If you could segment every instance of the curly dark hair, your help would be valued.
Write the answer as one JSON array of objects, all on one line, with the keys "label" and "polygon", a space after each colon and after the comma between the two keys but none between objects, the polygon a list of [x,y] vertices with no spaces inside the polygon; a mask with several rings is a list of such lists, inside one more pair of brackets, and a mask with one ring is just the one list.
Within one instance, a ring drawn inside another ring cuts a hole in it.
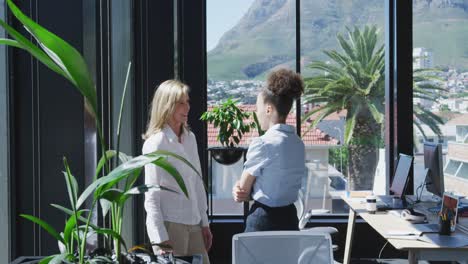
[{"label": "curly dark hair", "polygon": [[290,111],[291,110],[293,101],[301,96],[304,91],[304,83],[302,77],[297,73],[293,71],[286,69],[280,69],[273,72],[268,76],[267,81],[266,87],[262,90],[263,98],[266,103],[271,103],[275,108],[281,118],[286,118]]}]

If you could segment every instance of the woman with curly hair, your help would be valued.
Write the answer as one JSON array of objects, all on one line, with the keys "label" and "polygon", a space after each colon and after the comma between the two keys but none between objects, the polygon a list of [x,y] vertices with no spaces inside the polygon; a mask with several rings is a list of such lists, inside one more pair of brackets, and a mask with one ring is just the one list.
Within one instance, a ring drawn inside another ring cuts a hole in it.
[{"label": "woman with curly hair", "polygon": [[294,101],[304,92],[304,84],[300,75],[290,70],[281,69],[269,74],[266,86],[257,96],[256,112],[262,129],[267,131],[264,135],[253,140],[250,145],[247,154],[247,158],[241,178],[235,185],[233,189],[233,197],[235,201],[240,202],[248,201],[252,198],[254,202],[247,217],[246,228],[245,232],[277,230],[298,230],[298,221],[296,209],[293,203],[297,200],[302,178],[306,174],[305,163],[305,147],[301,139],[296,133],[296,128],[285,123]]}]

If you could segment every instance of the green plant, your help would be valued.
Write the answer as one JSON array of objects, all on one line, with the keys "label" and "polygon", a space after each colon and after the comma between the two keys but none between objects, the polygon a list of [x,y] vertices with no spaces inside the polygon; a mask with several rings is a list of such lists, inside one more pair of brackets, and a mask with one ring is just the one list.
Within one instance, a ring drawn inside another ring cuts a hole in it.
[{"label": "green plant", "polygon": [[[332,63],[317,61],[312,63],[309,68],[325,72],[325,74],[305,79],[306,89],[304,101],[310,103],[319,103],[324,105],[309,112],[304,116],[303,120],[308,120],[312,115],[317,114],[311,125],[312,128],[329,115],[346,109],[346,122],[343,142],[348,148],[348,173],[351,189],[372,189],[377,162],[377,148],[383,147],[383,125],[385,92],[384,87],[385,70],[384,45],[377,46],[378,40],[378,30],[376,26],[365,26],[362,31],[356,27],[352,30],[348,28],[348,38],[346,39],[340,34],[336,35],[343,52],[333,51],[323,51],[330,58]],[[437,102],[434,94],[445,91],[439,84],[438,71],[433,69],[422,69],[413,71],[413,97]],[[439,136],[441,132],[438,126],[444,122],[441,118],[425,109],[421,105],[415,104],[413,108],[414,122],[415,126],[422,131],[421,124],[425,124]]]},{"label": "green plant", "polygon": [[350,189],[372,189],[374,176],[377,164],[377,149],[381,141],[381,135],[384,107],[384,75],[385,65],[383,44],[378,46],[378,30],[376,26],[370,27],[366,26],[362,31],[356,27],[352,30],[348,29],[348,38],[346,39],[340,34],[336,35],[343,52],[332,50],[323,52],[330,58],[332,63],[317,61],[308,66],[314,70],[324,71],[325,75],[319,75],[305,79],[306,88],[304,101],[310,103],[322,103],[322,106],[304,115],[304,120],[308,119],[314,114],[318,114],[310,126],[315,126],[328,115],[345,109],[347,111],[343,143],[347,145],[349,154],[348,167]]},{"label": "green plant", "polygon": [[[445,97],[443,94],[448,91],[441,87],[441,79],[436,75],[442,71],[435,69],[413,69],[413,98],[429,101],[437,103],[439,97]],[[423,136],[426,141],[427,139],[424,129],[422,128],[422,124],[426,125],[438,136],[439,140],[443,134],[439,126],[445,123],[443,119],[418,103],[413,103],[414,124]]]},{"label": "green plant", "polygon": [[[133,158],[119,152],[120,128],[120,120],[124,105],[122,100],[117,132],[117,151],[107,150],[103,136],[97,101],[97,96],[91,76],[84,60],[80,53],[65,41],[36,23],[25,15],[21,11],[11,0],[7,0],[8,6],[13,14],[33,37],[39,45],[37,46],[2,20],[0,20],[0,24],[13,39],[0,39],[0,44],[21,48],[52,70],[70,81],[85,99],[87,110],[94,116],[103,155],[100,159],[96,169],[93,182],[80,193],[77,182],[71,171],[68,161],[64,157],[64,175],[70,202],[70,208],[61,205],[53,204],[51,205],[69,215],[64,230],[60,233],[45,221],[34,216],[23,214],[21,216],[39,225],[62,244],[66,252],[44,258],[40,263],[61,263],[62,261],[84,263],[96,263],[100,261],[108,261],[109,259],[103,256],[98,256],[94,259],[86,255],[85,249],[88,234],[95,233],[115,242],[113,248],[119,261],[121,257],[121,245],[126,247],[121,235],[124,204],[131,195],[143,193],[152,188],[174,191],[160,186],[150,186],[146,185],[134,186],[144,166],[151,163],[164,169],[175,179],[184,195],[188,197],[188,193],[183,179],[176,169],[166,159],[170,156],[184,162],[198,173],[194,167],[184,158],[167,151],[158,151]],[[99,201],[102,205],[104,218],[110,210],[110,228],[95,226],[91,221],[95,206]],[[115,167],[111,170],[111,161],[114,158],[123,162],[119,166],[117,161]],[[83,208],[89,198],[92,206],[88,209]],[[128,72],[124,90],[124,98],[128,77]]]},{"label": "green plant", "polygon": [[255,113],[253,115],[254,120],[249,123],[245,123],[245,120],[249,120],[252,114],[247,112],[244,112],[236,106],[237,100],[229,98],[218,106],[213,107],[213,109],[202,114],[200,119],[213,124],[215,128],[219,128],[217,139],[224,147],[233,147],[237,146],[245,133],[250,132],[250,128],[257,128],[261,134],[262,132]]},{"label": "green plant", "polygon": [[329,151],[329,162],[330,164],[334,164],[338,171],[339,171],[345,176],[347,176],[347,171],[346,169],[348,166],[349,155],[347,147],[342,145],[336,148],[330,148]]}]

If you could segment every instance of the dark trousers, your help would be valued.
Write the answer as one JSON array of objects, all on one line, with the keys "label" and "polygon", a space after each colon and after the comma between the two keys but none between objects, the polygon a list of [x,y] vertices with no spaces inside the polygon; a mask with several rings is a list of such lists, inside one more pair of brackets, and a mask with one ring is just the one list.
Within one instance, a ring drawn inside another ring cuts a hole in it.
[{"label": "dark trousers", "polygon": [[246,222],[246,228],[244,232],[267,231],[290,230],[298,230],[298,223],[297,212],[296,208],[293,204],[281,207],[270,207],[255,201],[250,209]]}]

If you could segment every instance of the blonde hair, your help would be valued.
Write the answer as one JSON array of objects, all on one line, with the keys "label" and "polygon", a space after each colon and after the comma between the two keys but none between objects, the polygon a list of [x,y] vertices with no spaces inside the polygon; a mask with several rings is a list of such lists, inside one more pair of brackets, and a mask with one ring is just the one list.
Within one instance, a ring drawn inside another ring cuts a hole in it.
[{"label": "blonde hair", "polygon": [[[161,131],[169,120],[175,109],[176,103],[180,101],[184,96],[188,96],[189,92],[189,87],[185,84],[177,80],[167,80],[160,84],[156,90],[151,104],[151,113],[149,121],[146,132],[142,135],[143,139],[148,139],[152,135]],[[184,128],[188,129],[185,123]]]}]

